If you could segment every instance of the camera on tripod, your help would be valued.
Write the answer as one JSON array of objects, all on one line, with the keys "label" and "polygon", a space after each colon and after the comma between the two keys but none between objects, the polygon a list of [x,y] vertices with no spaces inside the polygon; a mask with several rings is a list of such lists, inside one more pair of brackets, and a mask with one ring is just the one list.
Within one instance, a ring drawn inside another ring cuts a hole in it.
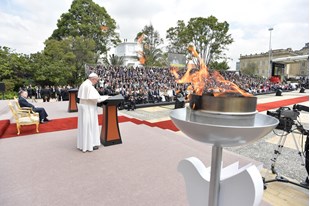
[{"label": "camera on tripod", "polygon": [[272,116],[278,119],[279,120],[279,124],[277,125],[276,129],[282,130],[288,132],[290,132],[292,128],[292,126],[296,123],[293,121],[298,119],[297,118],[300,114],[300,112],[296,109],[294,108],[292,109],[288,107],[281,107],[275,111],[267,111],[267,115]]},{"label": "camera on tripod", "polygon": [[[267,111],[267,115],[273,116],[279,120],[279,123],[276,128],[277,129],[285,131],[286,132],[282,132],[276,133],[274,130],[274,134],[280,137],[277,147],[274,151],[274,157],[270,160],[272,161],[271,168],[272,173],[276,175],[275,179],[266,181],[263,179],[265,183],[277,181],[289,183],[308,189],[309,189],[309,178],[308,180],[309,172],[309,130],[304,128],[302,124],[300,123],[299,119],[300,111],[309,112],[309,107],[303,105],[295,104],[291,109],[288,107],[281,107],[275,111]],[[301,159],[301,165],[305,166],[308,175],[307,176],[305,181],[299,184],[291,181],[279,175],[275,168],[276,166],[277,158],[282,154],[282,150],[284,146],[286,138],[290,134],[294,141],[296,148]],[[303,137],[306,136],[306,139],[303,152],[300,148],[295,138],[295,133],[301,135],[301,142],[304,143]],[[263,187],[266,188],[266,186]]]}]

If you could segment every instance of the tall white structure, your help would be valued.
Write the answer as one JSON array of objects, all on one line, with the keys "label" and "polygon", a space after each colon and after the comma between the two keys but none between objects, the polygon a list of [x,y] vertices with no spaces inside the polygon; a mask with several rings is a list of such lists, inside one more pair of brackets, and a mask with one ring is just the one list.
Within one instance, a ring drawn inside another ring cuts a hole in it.
[{"label": "tall white structure", "polygon": [[116,45],[115,52],[114,56],[115,55],[119,57],[123,57],[124,62],[123,66],[128,66],[126,67],[132,66],[137,67],[135,66],[140,66],[140,63],[138,57],[138,52],[139,52],[143,51],[142,46],[136,42],[127,42],[127,40],[124,41],[117,46]]}]

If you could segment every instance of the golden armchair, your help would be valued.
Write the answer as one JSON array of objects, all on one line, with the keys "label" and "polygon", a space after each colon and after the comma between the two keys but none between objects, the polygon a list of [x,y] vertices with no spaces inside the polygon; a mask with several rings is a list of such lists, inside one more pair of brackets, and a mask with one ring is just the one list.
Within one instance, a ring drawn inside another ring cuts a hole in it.
[{"label": "golden armchair", "polygon": [[20,105],[17,97],[14,97],[14,103],[13,101],[14,104],[13,105],[16,109],[21,110],[32,110],[32,108],[30,107],[21,107]]},{"label": "golden armchair", "polygon": [[12,105],[12,102],[9,102],[8,104],[11,111],[16,122],[17,131],[17,135],[19,135],[21,126],[26,125],[31,125],[35,124],[36,126],[36,131],[38,134],[39,130],[39,123],[40,123],[39,119],[39,115],[38,113],[34,113],[32,110],[28,109],[18,109],[18,107],[15,101]]}]

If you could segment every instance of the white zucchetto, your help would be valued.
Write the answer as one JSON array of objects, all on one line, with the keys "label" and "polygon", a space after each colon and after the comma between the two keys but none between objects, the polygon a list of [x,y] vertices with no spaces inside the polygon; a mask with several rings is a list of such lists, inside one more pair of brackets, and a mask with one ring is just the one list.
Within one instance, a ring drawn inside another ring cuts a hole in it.
[{"label": "white zucchetto", "polygon": [[92,72],[93,73],[89,74],[88,78],[89,76],[89,78],[96,77],[98,78],[98,75],[96,73]]}]

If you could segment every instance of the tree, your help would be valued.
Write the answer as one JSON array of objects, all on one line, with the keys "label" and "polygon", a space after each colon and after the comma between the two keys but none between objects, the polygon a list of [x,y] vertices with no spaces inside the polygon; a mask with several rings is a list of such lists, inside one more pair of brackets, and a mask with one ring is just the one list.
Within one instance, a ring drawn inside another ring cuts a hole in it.
[{"label": "tree", "polygon": [[0,47],[0,81],[3,81],[1,80],[11,78],[13,71],[11,67],[11,63],[10,59],[12,54],[11,54],[12,52],[10,48],[6,47]]},{"label": "tree", "polygon": [[12,85],[12,88],[17,89],[25,84],[29,84],[33,83],[32,79],[33,79],[32,67],[30,66],[29,61],[29,56],[23,54],[19,54],[12,51],[10,48],[6,47],[0,47],[0,81],[2,81]]},{"label": "tree", "polygon": [[242,73],[244,73],[250,75],[254,75],[258,72],[256,72],[258,68],[256,64],[253,62],[249,63],[248,63],[246,67],[243,69],[242,68]]},{"label": "tree", "polygon": [[185,21],[179,20],[177,22],[177,27],[173,27],[169,28],[166,32],[167,32],[166,38],[170,41],[170,43],[167,48],[168,48],[168,52],[175,53],[184,53],[187,49],[188,45],[190,41],[185,37],[187,32],[186,31],[186,26],[184,22]]},{"label": "tree", "polygon": [[85,63],[94,64],[96,63],[97,55],[95,52],[95,44],[94,40],[83,37],[69,37],[59,41],[51,39],[46,41],[45,44],[44,54],[46,59],[43,61],[45,66],[38,70],[39,74],[36,75],[41,76],[41,81],[47,80],[53,78],[54,78],[53,83],[72,84],[78,84],[84,79],[85,75]]},{"label": "tree", "polygon": [[145,66],[161,66],[161,62],[160,61],[162,54],[160,47],[163,43],[163,40],[160,36],[159,32],[155,30],[153,26],[149,25],[144,27],[141,32],[138,33],[135,40],[139,42],[141,40],[142,47],[143,49],[143,53],[145,60]]},{"label": "tree", "polygon": [[109,58],[105,58],[103,59],[103,63],[109,66],[118,66],[123,65],[124,61],[124,58],[122,56],[120,57],[116,55],[112,54],[113,55],[109,55]]},{"label": "tree", "polygon": [[99,54],[106,54],[106,53],[112,45],[117,45],[120,41],[118,33],[116,33],[116,23],[114,19],[112,19],[105,9],[96,4],[91,0],[74,0],[68,13],[62,14],[57,24],[57,28],[49,39],[61,40],[70,37],[82,37],[92,39],[96,42],[96,52]]},{"label": "tree", "polygon": [[47,55],[44,53],[34,53],[36,54],[31,54],[30,59],[32,63],[31,63],[33,70],[33,76],[34,82],[38,85],[44,86],[45,85],[66,85],[69,83],[71,83],[72,75],[68,70],[67,64],[60,60]]},{"label": "tree", "polygon": [[226,21],[222,22],[218,22],[217,17],[211,16],[207,18],[199,17],[190,19],[187,25],[181,20],[178,21],[176,27],[172,27],[168,29],[166,37],[169,42],[168,50],[172,52],[184,53],[191,42],[195,46],[197,51],[202,59],[204,59],[205,63],[207,66],[211,63],[222,59],[226,59],[224,52],[227,46],[233,42],[233,40],[230,34],[228,34],[229,29],[229,25]]},{"label": "tree", "polygon": [[216,70],[228,70],[229,68],[228,63],[225,61],[220,62],[214,61],[209,64],[209,68]]}]

